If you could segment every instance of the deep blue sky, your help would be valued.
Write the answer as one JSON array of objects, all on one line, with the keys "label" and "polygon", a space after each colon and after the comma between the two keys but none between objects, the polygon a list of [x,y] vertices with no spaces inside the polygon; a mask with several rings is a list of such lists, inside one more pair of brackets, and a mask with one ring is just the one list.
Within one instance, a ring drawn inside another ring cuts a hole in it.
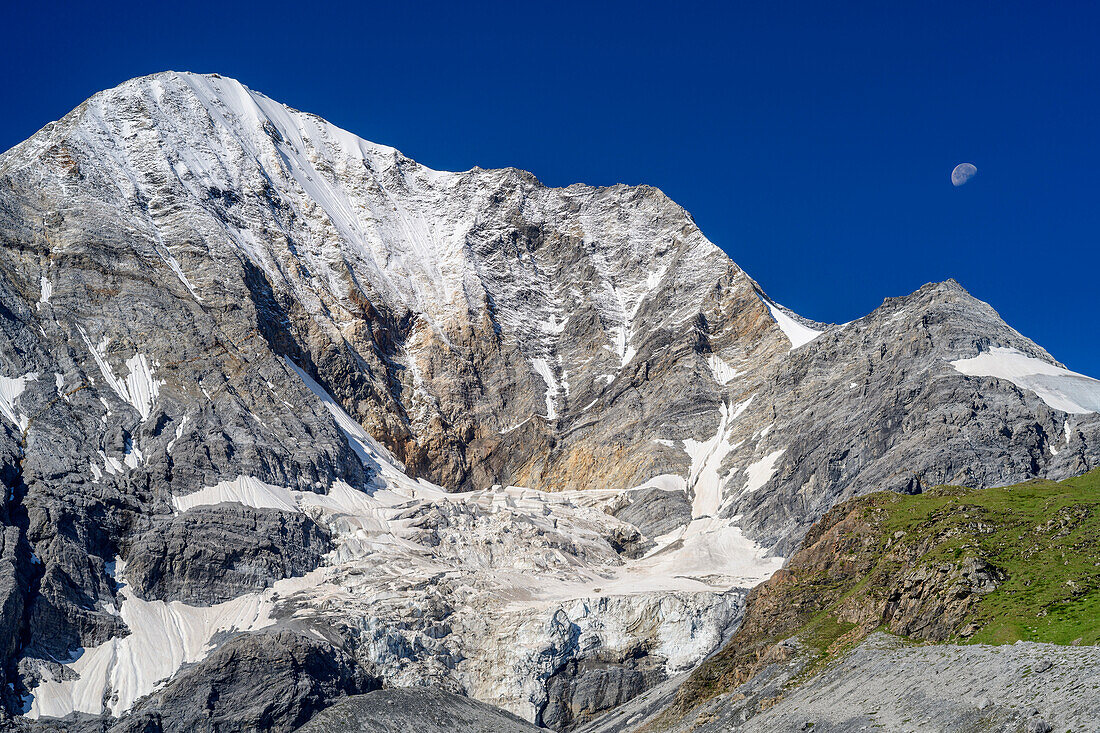
[{"label": "deep blue sky", "polygon": [[[441,170],[518,165],[550,185],[644,183],[658,186],[692,213],[704,232],[779,301],[810,318],[840,322],[868,313],[887,296],[906,294],[928,281],[954,277],[1071,368],[1100,377],[1100,306],[1097,299],[1100,217],[1100,12],[1089,3],[943,2],[794,3],[777,0],[664,8],[644,3],[363,3],[336,10],[318,2],[86,4],[84,9],[8,1],[0,50],[0,149],[7,149],[95,92],[131,77],[166,69],[221,73]],[[948,183],[949,171],[961,160],[977,164],[978,176],[957,190]]]}]

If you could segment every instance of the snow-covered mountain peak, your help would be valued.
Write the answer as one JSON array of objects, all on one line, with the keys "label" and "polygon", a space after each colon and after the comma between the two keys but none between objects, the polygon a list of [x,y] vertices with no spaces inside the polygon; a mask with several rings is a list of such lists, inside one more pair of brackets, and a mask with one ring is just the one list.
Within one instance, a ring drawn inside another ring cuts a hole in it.
[{"label": "snow-covered mountain peak", "polygon": [[[120,195],[133,206],[120,216],[158,240],[160,210],[185,207],[206,221],[203,229],[224,235],[277,284],[314,291],[306,302],[322,301],[340,326],[351,289],[358,289],[377,306],[398,306],[437,323],[454,314],[480,310],[486,293],[499,306],[507,306],[511,294],[500,290],[493,259],[506,258],[509,270],[526,270],[526,288],[539,291],[538,300],[552,301],[564,296],[543,282],[542,266],[526,259],[529,254],[510,246],[509,222],[518,215],[604,250],[597,270],[611,290],[637,290],[685,244],[698,249],[696,266],[726,269],[729,259],[701,236],[684,210],[650,187],[543,187],[531,174],[513,169],[440,172],[420,165],[388,146],[371,143],[314,115],[297,111],[224,76],[166,72],[135,79],[94,96],[57,124],[0,158],[0,169],[33,167],[43,158],[62,184],[116,205]],[[546,301],[534,312],[518,303],[504,318],[519,322],[546,319],[554,307]],[[187,288],[200,297],[203,287],[185,266],[178,268]],[[286,263],[298,258],[313,277],[303,283]],[[620,306],[602,314],[611,321],[629,320]],[[567,221],[557,221],[563,208],[577,213]]]},{"label": "snow-covered mountain peak", "polygon": [[[165,72],[100,93],[0,158],[0,462],[8,487],[0,522],[0,662],[19,673],[3,694],[9,707],[48,717],[81,711],[161,710],[165,721],[194,706],[194,681],[223,680],[234,659],[249,658],[266,668],[297,669],[315,651],[354,677],[366,670],[389,684],[441,684],[547,722],[595,688],[574,675],[595,671],[610,683],[637,679],[599,705],[610,707],[711,653],[737,619],[743,593],[781,565],[816,518],[847,497],[873,490],[917,491],[940,482],[984,486],[1080,472],[1100,463],[1100,382],[1066,371],[953,282],[928,286],[841,327],[804,320],[778,304],[702,234],[687,212],[652,187],[547,187],[520,169],[438,172],[222,77]],[[145,653],[152,637],[172,639],[174,654],[153,659]],[[272,693],[248,685],[246,695],[267,707]]]},{"label": "snow-covered mountain peak", "polygon": [[[260,142],[266,138],[293,147],[316,148],[318,141],[330,142],[329,151],[335,155],[361,159],[382,170],[397,164],[412,165],[436,173],[408,159],[393,147],[371,142],[338,127],[313,114],[300,111],[278,102],[232,78],[214,74],[167,71],[130,80],[117,87],[97,94],[90,101],[102,107],[124,105],[129,98],[140,97],[154,101],[160,109],[158,114],[150,110],[158,123],[174,115],[185,116],[192,110],[188,110],[189,103],[197,103],[220,124],[240,137]],[[192,128],[196,132],[205,128]]]}]

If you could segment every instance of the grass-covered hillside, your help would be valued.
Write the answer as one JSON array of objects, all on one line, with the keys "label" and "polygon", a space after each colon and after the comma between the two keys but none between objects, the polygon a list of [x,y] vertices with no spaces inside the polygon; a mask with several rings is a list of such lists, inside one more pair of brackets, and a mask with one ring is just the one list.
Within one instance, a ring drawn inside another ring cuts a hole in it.
[{"label": "grass-covered hillside", "polygon": [[933,539],[932,547],[920,559],[926,563],[956,563],[967,557],[983,558],[1004,574],[1003,579],[970,610],[966,620],[980,627],[964,641],[997,644],[1022,640],[1063,644],[1100,644],[1100,470],[1060,482],[1035,481],[1008,487],[977,491],[945,487],[933,493],[914,496],[875,497],[890,513],[884,525],[888,534],[904,531],[912,540]]},{"label": "grass-covered hillside", "polygon": [[[792,649],[809,647],[818,653],[803,675],[807,676],[878,628],[922,643],[935,642],[1003,644],[1021,640],[1066,644],[1100,644],[1100,474],[1100,470],[1059,482],[1038,480],[1003,488],[976,490],[945,486],[920,495],[872,494],[835,507],[809,532],[802,548],[779,573],[751,593],[744,622],[729,644],[699,668],[681,689],[673,714],[742,683],[768,664],[791,655]],[[778,644],[795,636],[801,645]]]}]

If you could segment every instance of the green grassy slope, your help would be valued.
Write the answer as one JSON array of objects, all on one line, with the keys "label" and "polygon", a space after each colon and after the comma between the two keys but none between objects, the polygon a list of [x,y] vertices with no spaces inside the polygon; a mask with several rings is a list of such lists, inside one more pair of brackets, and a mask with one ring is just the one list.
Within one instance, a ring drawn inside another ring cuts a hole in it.
[{"label": "green grassy slope", "polygon": [[1002,488],[978,490],[944,486],[917,496],[881,492],[857,498],[833,509],[809,532],[803,547],[782,571],[750,593],[744,623],[727,646],[702,665],[681,688],[675,705],[668,712],[673,718],[714,695],[734,688],[786,653],[777,642],[794,637],[818,654],[800,677],[804,679],[877,628],[920,642],[1005,644],[1021,640],[1062,644],[1100,644],[1100,470],[1059,482],[1038,480]]},{"label": "green grassy slope", "polygon": [[967,557],[981,557],[1007,575],[994,591],[982,597],[967,617],[981,629],[965,638],[966,642],[1000,644],[1022,640],[1062,644],[1100,644],[1100,470],[1060,482],[1040,481],[977,491],[946,486],[923,495],[875,497],[890,513],[883,525],[887,537],[901,531],[918,538],[936,538],[931,549],[922,557],[922,562],[956,562]]}]

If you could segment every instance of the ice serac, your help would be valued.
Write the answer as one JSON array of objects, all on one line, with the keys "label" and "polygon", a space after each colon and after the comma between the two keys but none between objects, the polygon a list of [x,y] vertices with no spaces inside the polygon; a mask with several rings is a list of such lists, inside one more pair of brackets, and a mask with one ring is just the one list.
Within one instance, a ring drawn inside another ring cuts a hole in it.
[{"label": "ice serac", "polygon": [[[0,470],[5,480],[2,628],[25,630],[9,657],[0,697],[10,712],[36,712],[42,725],[66,712],[196,720],[186,690],[224,684],[230,699],[278,697],[288,730],[332,697],[365,693],[371,684],[427,684],[495,703],[532,722],[570,729],[704,658],[738,622],[744,593],[776,570],[815,519],[844,497],[879,489],[914,491],[943,480],[979,486],[1080,472],[1100,462],[1094,380],[1070,373],[954,282],[929,285],[845,326],[818,325],[784,310],[702,233],[684,210],[651,186],[549,188],[519,169],[438,172],[218,75],[163,73],[130,81],[95,96],[0,157]],[[193,629],[165,666],[142,667],[129,646],[156,621]],[[251,689],[240,677],[267,664],[308,671],[268,691]],[[250,618],[220,622],[217,609],[256,602]]]}]

